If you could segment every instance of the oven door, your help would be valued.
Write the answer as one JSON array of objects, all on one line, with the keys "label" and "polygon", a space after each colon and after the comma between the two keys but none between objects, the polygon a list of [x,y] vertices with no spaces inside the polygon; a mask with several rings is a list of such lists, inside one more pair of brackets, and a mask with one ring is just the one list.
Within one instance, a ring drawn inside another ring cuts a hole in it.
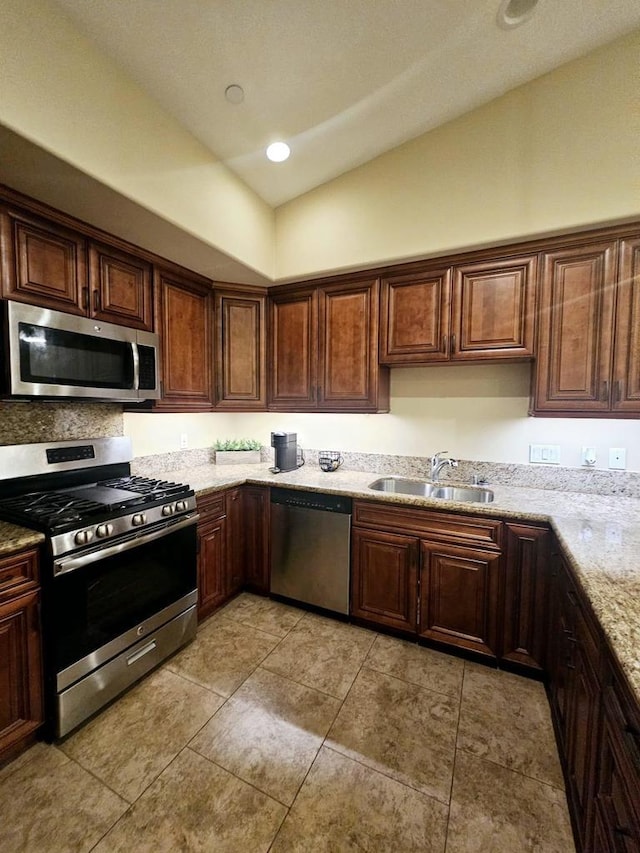
[{"label": "oven door", "polygon": [[[124,663],[131,673],[141,672],[141,659],[148,653],[150,661],[159,662],[153,636],[188,611],[193,611],[191,622],[195,623],[195,605],[197,601],[196,512],[101,548],[95,548],[55,560],[45,614],[50,678],[58,695],[98,672],[107,671],[107,664],[124,653],[130,656]],[[102,689],[103,679],[95,680]]]}]

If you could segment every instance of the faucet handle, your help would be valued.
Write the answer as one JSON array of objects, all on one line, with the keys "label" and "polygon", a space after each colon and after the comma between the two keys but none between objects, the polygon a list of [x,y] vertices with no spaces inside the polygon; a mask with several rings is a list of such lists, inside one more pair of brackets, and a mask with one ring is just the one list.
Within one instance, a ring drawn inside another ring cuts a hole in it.
[{"label": "faucet handle", "polygon": [[432,460],[435,464],[440,458],[441,457],[449,452],[448,450],[443,450],[445,451],[440,451],[436,453],[432,456]]}]

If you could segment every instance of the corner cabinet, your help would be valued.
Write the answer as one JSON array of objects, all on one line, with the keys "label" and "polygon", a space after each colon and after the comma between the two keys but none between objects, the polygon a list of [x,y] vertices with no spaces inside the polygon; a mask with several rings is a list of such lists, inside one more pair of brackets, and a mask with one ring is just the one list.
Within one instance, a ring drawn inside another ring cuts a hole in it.
[{"label": "corner cabinet", "polygon": [[379,281],[375,280],[355,281],[291,288],[269,295],[269,312],[271,380],[269,390],[269,409],[277,411],[377,412],[389,410],[389,377],[387,369],[378,365],[378,319]]},{"label": "corner cabinet", "polygon": [[16,755],[27,745],[43,722],[41,633],[40,628],[40,598],[38,564],[38,555],[36,551],[28,551],[0,559],[0,764]]},{"label": "corner cabinet", "polygon": [[212,291],[206,280],[165,269],[156,269],[154,282],[157,324],[156,330],[161,334],[162,362],[162,399],[155,402],[153,408],[157,411],[211,411],[213,407],[212,356]]},{"label": "corner cabinet", "polygon": [[534,353],[535,301],[537,270],[537,255],[472,262],[444,267],[433,263],[413,272],[383,278],[381,301],[381,335],[380,362],[387,364],[425,364],[442,362],[493,361],[531,359]]},{"label": "corner cabinet", "polygon": [[628,237],[618,241],[614,240],[562,249],[544,254],[540,301],[540,327],[537,362],[534,373],[531,413],[549,416],[638,417],[640,410],[640,238]]},{"label": "corner cabinet", "polygon": [[266,387],[266,295],[259,293],[216,289],[214,296],[214,309],[215,327],[214,344],[215,404],[217,409],[233,411],[265,410],[267,402]]}]

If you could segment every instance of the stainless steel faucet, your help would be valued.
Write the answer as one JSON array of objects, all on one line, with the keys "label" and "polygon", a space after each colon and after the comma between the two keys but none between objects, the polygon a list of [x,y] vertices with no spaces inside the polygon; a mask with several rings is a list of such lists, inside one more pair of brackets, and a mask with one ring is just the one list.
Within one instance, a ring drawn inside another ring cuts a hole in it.
[{"label": "stainless steel faucet", "polygon": [[437,482],[439,478],[439,474],[443,467],[447,466],[454,468],[458,466],[457,460],[450,458],[443,458],[444,453],[445,455],[449,451],[441,451],[434,454],[431,459],[431,471],[430,478],[432,482]]}]

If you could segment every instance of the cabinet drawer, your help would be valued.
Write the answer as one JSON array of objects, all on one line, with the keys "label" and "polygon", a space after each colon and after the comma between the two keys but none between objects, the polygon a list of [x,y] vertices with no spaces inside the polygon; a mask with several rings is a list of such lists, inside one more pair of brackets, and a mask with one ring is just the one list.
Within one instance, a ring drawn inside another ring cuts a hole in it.
[{"label": "cabinet drawer", "polygon": [[39,581],[38,562],[38,553],[35,549],[17,554],[11,555],[0,559],[0,600],[5,600],[36,585]]},{"label": "cabinet drawer", "polygon": [[222,492],[203,496],[197,498],[197,508],[201,516],[200,524],[206,523],[214,519],[222,517],[226,515],[226,493]]},{"label": "cabinet drawer", "polygon": [[494,519],[462,515],[457,515],[406,506],[386,505],[354,500],[353,509],[353,524],[359,526],[413,534],[434,541],[453,542],[459,544],[480,544],[485,548],[500,550],[502,522]]}]

